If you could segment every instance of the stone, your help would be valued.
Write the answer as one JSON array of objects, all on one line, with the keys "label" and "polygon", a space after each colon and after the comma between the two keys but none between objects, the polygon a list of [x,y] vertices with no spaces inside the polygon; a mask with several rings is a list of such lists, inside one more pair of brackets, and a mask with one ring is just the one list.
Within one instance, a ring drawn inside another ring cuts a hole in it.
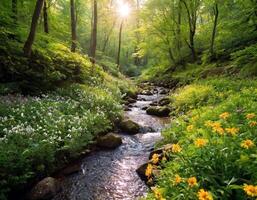
[{"label": "stone", "polygon": [[136,92],[128,91],[126,95],[126,98],[136,99],[137,97],[137,93]]},{"label": "stone", "polygon": [[[149,162],[145,163],[138,167],[136,171],[140,178],[144,181],[149,185],[151,185],[151,183],[149,184],[147,176],[145,174],[148,164],[150,164],[150,160]],[[152,177],[155,178],[159,176],[160,176],[161,171],[158,169],[156,168],[158,167],[154,167],[153,171],[152,172]]]},{"label": "stone", "polygon": [[128,97],[127,102],[131,104],[132,103],[136,103],[137,100],[135,99],[129,98]]},{"label": "stone", "polygon": [[164,106],[164,107],[157,106],[155,107],[151,106],[146,110],[147,114],[156,116],[161,117],[168,117],[171,111],[169,107]]},{"label": "stone", "polygon": [[164,95],[169,93],[169,90],[165,89],[162,90],[158,93]]},{"label": "stone", "polygon": [[122,139],[119,135],[112,133],[108,133],[108,134],[97,139],[97,145],[104,148],[114,149],[118,147],[122,144]]},{"label": "stone", "polygon": [[147,181],[147,178],[145,174],[147,167],[149,163],[145,163],[143,164],[139,167],[138,168],[136,171],[139,176],[143,181]]},{"label": "stone", "polygon": [[154,102],[150,103],[150,106],[158,106],[158,102],[156,101],[152,101]]},{"label": "stone", "polygon": [[124,111],[131,111],[131,108],[128,106],[124,106]]},{"label": "stone", "polygon": [[159,102],[160,107],[161,106],[165,106],[170,104],[171,102],[170,98],[166,97],[162,98]]},{"label": "stone", "polygon": [[140,93],[143,95],[149,95],[147,96],[153,95],[153,92],[149,90],[144,90]]},{"label": "stone", "polygon": [[148,106],[145,106],[141,109],[143,110],[147,110],[148,108]]},{"label": "stone", "polygon": [[81,169],[81,165],[79,164],[75,164],[71,165],[65,168],[61,171],[62,174],[66,176],[79,172]]},{"label": "stone", "polygon": [[172,144],[167,144],[162,147],[157,149],[156,149],[151,152],[149,156],[149,160],[151,160],[153,155],[156,154],[160,155],[160,159],[162,157],[164,156],[162,156],[165,151],[170,151],[172,148]]},{"label": "stone", "polygon": [[48,200],[53,198],[57,193],[61,191],[61,187],[59,181],[56,179],[51,177],[47,177],[36,184],[32,189],[29,194],[29,199],[32,200]]},{"label": "stone", "polygon": [[140,130],[140,126],[136,123],[131,120],[124,120],[120,122],[119,126],[121,130],[129,134],[135,134],[139,133]]}]

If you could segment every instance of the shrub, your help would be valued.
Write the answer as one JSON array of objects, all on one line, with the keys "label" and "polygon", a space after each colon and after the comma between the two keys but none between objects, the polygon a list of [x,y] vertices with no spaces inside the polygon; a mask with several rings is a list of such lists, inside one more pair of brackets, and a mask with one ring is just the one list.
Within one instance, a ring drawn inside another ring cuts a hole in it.
[{"label": "shrub", "polygon": [[214,93],[214,89],[212,86],[208,86],[196,84],[192,84],[184,87],[178,90],[172,97],[174,103],[172,104],[180,111],[185,111],[191,108],[198,107],[203,105],[207,103],[206,102],[213,97]]},{"label": "shrub", "polygon": [[0,100],[0,196],[3,196],[12,189],[20,189],[32,178],[50,173],[57,167],[61,165],[60,159],[64,161],[75,156],[84,148],[100,133],[105,132],[112,128],[112,122],[120,116],[121,109],[117,97],[114,97],[108,90],[82,85],[73,85],[65,89],[59,89],[52,93],[38,97],[33,97],[17,95],[13,95],[3,96]]},{"label": "shrub", "polygon": [[[251,196],[249,190],[257,185],[256,159],[257,147],[256,133],[257,121],[257,99],[256,80],[236,80],[223,78],[204,81],[200,83],[211,85],[215,90],[221,94],[230,91],[228,94],[216,101],[210,101],[192,109],[185,115],[180,116],[173,122],[171,127],[163,131],[164,139],[163,143],[169,143],[178,144],[182,150],[176,153],[168,152],[166,156],[170,158],[162,166],[162,170],[157,182],[156,188],[152,193],[148,195],[147,199],[157,199],[158,195],[167,199],[200,199],[198,196],[205,193],[211,199],[225,199],[223,200],[236,199],[240,200],[247,199],[254,199],[257,195],[256,193]],[[195,101],[194,99],[189,98],[190,100]]]}]

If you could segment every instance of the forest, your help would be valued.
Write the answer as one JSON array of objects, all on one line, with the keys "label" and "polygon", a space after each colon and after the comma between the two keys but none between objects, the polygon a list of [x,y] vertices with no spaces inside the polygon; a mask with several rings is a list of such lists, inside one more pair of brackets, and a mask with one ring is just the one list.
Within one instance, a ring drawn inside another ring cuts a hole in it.
[{"label": "forest", "polygon": [[0,7],[0,200],[47,200],[139,200],[255,200],[257,196],[257,0],[2,0]]}]

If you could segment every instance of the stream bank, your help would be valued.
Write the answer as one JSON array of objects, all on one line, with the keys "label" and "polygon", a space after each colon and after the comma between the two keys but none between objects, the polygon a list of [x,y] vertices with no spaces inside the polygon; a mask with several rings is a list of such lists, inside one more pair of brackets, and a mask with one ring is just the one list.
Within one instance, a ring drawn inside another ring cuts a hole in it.
[{"label": "stream bank", "polygon": [[169,121],[169,117],[159,117],[148,115],[145,108],[165,97],[165,94],[160,94],[163,89],[158,87],[151,93],[144,94],[139,94],[136,101],[133,102],[128,105],[129,109],[125,113],[125,117],[134,122],[140,125],[140,133],[134,135],[130,135],[123,131],[120,131],[116,134],[122,138],[122,144],[117,148],[113,150],[102,150],[94,152],[81,160],[79,165],[76,166],[76,171],[79,166],[78,172],[69,175],[62,179],[61,184],[62,191],[55,196],[53,200],[119,200],[130,200],[137,199],[143,196],[147,193],[148,188],[143,180],[138,175],[136,171],[141,165],[147,162],[151,151],[153,150],[155,143],[162,139],[161,134],[161,130]]}]

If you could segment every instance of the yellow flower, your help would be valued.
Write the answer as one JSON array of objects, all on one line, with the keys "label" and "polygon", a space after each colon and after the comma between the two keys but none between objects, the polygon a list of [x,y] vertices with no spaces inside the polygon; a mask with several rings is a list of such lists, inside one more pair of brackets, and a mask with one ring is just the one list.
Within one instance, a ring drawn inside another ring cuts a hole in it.
[{"label": "yellow flower", "polygon": [[209,121],[205,121],[205,126],[208,127],[212,127],[213,123],[212,121],[208,120]]},{"label": "yellow flower", "polygon": [[201,200],[213,200],[213,198],[211,194],[207,191],[203,190],[205,189],[200,189],[198,192],[198,199]]},{"label": "yellow flower", "polygon": [[256,121],[252,121],[249,123],[250,127],[254,127],[257,126],[257,122]]},{"label": "yellow flower", "polygon": [[177,184],[181,183],[182,179],[177,173],[175,176],[175,182],[174,180],[175,184]]},{"label": "yellow flower", "polygon": [[245,184],[243,187],[244,192],[245,191],[248,196],[255,197],[257,196],[257,186],[249,185]]},{"label": "yellow flower", "polygon": [[233,128],[226,128],[226,131],[233,136],[234,136],[239,132],[239,128],[231,127]]},{"label": "yellow flower", "polygon": [[187,181],[189,186],[192,187],[196,185],[197,185],[197,181],[196,177],[190,177],[190,179],[189,177]]},{"label": "yellow flower", "polygon": [[256,115],[254,113],[250,113],[246,115],[246,118],[249,119],[253,119]]},{"label": "yellow flower", "polygon": [[194,126],[193,125],[189,125],[188,127],[187,125],[187,131],[190,132],[194,129]]},{"label": "yellow flower", "polygon": [[213,126],[212,128],[214,132],[216,132],[221,135],[223,135],[225,131],[224,130],[221,126]]},{"label": "yellow flower", "polygon": [[208,140],[206,139],[199,138],[197,139],[196,139],[194,143],[196,147],[197,146],[199,148],[206,146],[206,145],[208,142]]},{"label": "yellow flower", "polygon": [[154,167],[150,164],[149,163],[146,169],[145,174],[148,178],[152,175],[153,168]]},{"label": "yellow flower", "polygon": [[182,151],[182,149],[179,144],[173,144],[172,147],[172,152],[174,153],[178,153]]},{"label": "yellow flower", "polygon": [[160,189],[156,188],[154,188],[153,191],[156,199],[159,200],[165,200],[165,198],[163,198],[162,194]]},{"label": "yellow flower", "polygon": [[218,116],[222,119],[226,120],[230,115],[228,112],[225,112],[219,115],[221,116]]},{"label": "yellow flower", "polygon": [[210,127],[212,127],[213,132],[216,132],[220,134],[221,135],[223,135],[225,131],[224,130],[221,126],[221,123],[219,122],[213,122],[210,121],[206,122],[206,125]]},{"label": "yellow flower", "polygon": [[153,164],[157,164],[159,161],[159,155],[157,154],[153,154],[152,159],[151,160]]},{"label": "yellow flower", "polygon": [[252,140],[246,139],[248,140],[244,140],[241,144],[241,148],[242,147],[246,149],[248,149],[254,146],[254,144]]}]

